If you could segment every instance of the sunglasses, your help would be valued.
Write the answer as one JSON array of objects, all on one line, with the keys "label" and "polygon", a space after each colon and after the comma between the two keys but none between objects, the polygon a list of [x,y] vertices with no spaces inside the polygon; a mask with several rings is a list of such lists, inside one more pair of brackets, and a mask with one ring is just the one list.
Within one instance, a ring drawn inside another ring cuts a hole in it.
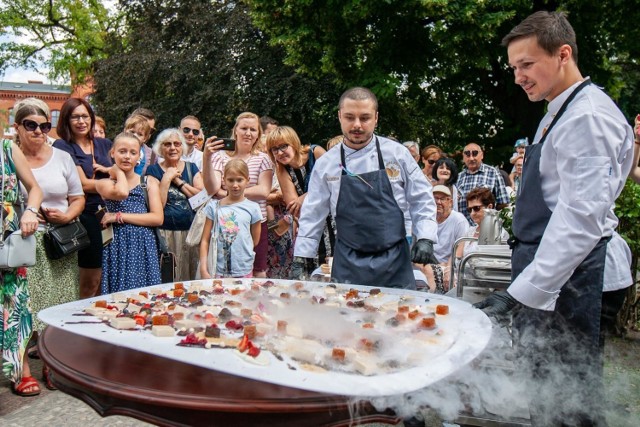
[{"label": "sunglasses", "polygon": [[468,210],[476,213],[480,211],[480,210],[485,208],[485,206],[481,205],[477,205],[479,206],[468,206]]},{"label": "sunglasses", "polygon": [[187,134],[191,132],[194,136],[198,136],[200,134],[200,130],[198,129],[194,129],[187,127],[183,127],[182,130],[184,134]]},{"label": "sunglasses", "polygon": [[468,157],[476,157],[479,153],[479,151],[477,150],[466,150],[468,151],[464,151],[463,154]]},{"label": "sunglasses", "polygon": [[47,133],[52,129],[52,125],[51,122],[38,123],[35,121],[26,119],[22,121],[22,126],[28,131],[32,132],[36,130],[39,127],[42,133]]},{"label": "sunglasses", "polygon": [[285,152],[289,146],[289,144],[283,144],[281,145],[276,147],[272,147],[271,150],[272,154],[276,155],[276,154]]},{"label": "sunglasses", "polygon": [[171,142],[172,141],[162,142],[162,146],[166,148],[171,148],[172,146],[178,148],[182,147],[182,143],[181,141],[177,141]]},{"label": "sunglasses", "polygon": [[435,164],[437,160],[429,159],[427,161],[429,165],[433,165]]}]

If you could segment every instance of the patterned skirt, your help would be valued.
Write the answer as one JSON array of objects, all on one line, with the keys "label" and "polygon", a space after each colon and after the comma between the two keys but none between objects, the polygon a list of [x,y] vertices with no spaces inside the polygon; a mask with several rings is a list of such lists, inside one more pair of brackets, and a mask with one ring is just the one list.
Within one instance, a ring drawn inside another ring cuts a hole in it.
[{"label": "patterned skirt", "polygon": [[175,254],[176,258],[176,274],[175,281],[187,281],[195,279],[199,260],[199,246],[191,247],[186,244],[186,237],[189,230],[168,230],[160,229],[160,234],[165,238],[169,251]]},{"label": "patterned skirt", "polygon": [[41,332],[46,325],[37,318],[37,313],[45,308],[78,300],[79,296],[79,271],[77,263],[77,252],[56,260],[48,260],[44,247],[44,232],[38,231],[36,235],[36,256],[37,262],[35,266],[28,268],[27,273],[28,277],[33,317],[33,326],[35,331]]}]

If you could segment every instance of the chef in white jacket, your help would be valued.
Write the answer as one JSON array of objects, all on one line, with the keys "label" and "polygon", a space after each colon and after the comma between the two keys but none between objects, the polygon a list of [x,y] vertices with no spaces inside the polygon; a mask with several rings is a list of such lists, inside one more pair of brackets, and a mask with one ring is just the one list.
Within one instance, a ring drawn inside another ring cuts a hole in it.
[{"label": "chef in white jacket", "polygon": [[514,325],[521,362],[529,362],[521,370],[531,373],[534,386],[529,388],[532,419],[536,425],[598,425],[603,421],[602,362],[599,348],[600,316],[606,248],[618,220],[610,209],[621,191],[632,165],[633,133],[624,116],[610,98],[578,70],[575,33],[563,13],[541,11],[530,15],[503,39],[517,84],[521,86],[531,101],[548,101],[548,112],[541,121],[532,145],[525,154],[521,186],[516,201],[513,223],[512,283],[506,291],[496,292],[477,305],[491,315],[505,314],[518,305],[518,310],[514,315]]},{"label": "chef in white jacket", "polygon": [[[308,192],[302,207],[292,269],[291,278],[303,278],[307,259],[315,257],[327,214],[331,213],[335,219],[337,233],[333,259],[332,279],[343,283],[415,289],[412,261],[420,264],[437,263],[433,254],[433,245],[437,240],[436,211],[430,185],[408,150],[400,144],[374,134],[378,116],[378,106],[376,96],[366,88],[356,87],[346,91],[340,99],[338,115],[344,137],[343,142],[329,151],[317,161],[312,172]],[[411,250],[406,237],[412,234],[417,238]],[[405,220],[405,212],[409,212],[410,222]]]}]

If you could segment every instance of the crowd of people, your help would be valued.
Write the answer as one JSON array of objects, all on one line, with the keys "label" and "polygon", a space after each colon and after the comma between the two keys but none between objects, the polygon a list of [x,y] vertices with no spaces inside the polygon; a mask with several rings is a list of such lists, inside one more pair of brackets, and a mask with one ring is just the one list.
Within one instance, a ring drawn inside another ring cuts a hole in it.
[{"label": "crowd of people", "polygon": [[[586,151],[583,138],[566,138],[571,130],[552,116],[545,117],[531,146],[527,138],[516,140],[509,172],[484,163],[484,147],[473,141],[462,149],[462,169],[440,147],[409,141],[402,144],[375,133],[379,110],[375,94],[363,87],[349,88],[340,99],[337,112],[342,134],[322,145],[304,144],[293,128],[247,111],[238,115],[229,135],[205,136],[199,118],[189,114],[178,126],[157,132],[155,114],[144,107],[132,112],[113,141],[106,138],[107,126],[86,100],[71,98],[62,106],[57,127],[58,139],[52,142],[46,137],[52,126],[47,104],[31,97],[14,105],[16,141],[3,141],[3,181],[4,231],[21,229],[23,235],[37,234],[37,262],[34,267],[2,270],[3,319],[2,338],[2,366],[20,396],[39,394],[39,384],[32,376],[26,355],[38,357],[32,337],[44,327],[34,315],[46,307],[88,297],[161,283],[160,247],[164,247],[176,257],[174,281],[219,277],[307,278],[329,257],[333,257],[331,278],[339,282],[416,289],[416,269],[427,277],[427,292],[447,293],[454,262],[478,245],[466,244],[453,253],[454,243],[461,237],[478,237],[487,209],[500,210],[515,203],[514,236],[502,235],[514,248],[514,284],[480,304],[488,313],[503,313],[520,303],[527,306],[516,319],[525,340],[532,325],[550,321],[542,316],[567,298],[559,291],[585,259],[592,261],[589,268],[598,270],[608,294],[624,288],[622,284],[612,285],[614,274],[605,269],[605,257],[610,268],[629,250],[614,232],[613,204],[628,174],[639,182],[640,122],[635,123],[635,152],[630,154],[632,131],[602,92],[579,75],[569,33],[551,53],[559,56],[567,72],[543,93],[537,94],[530,81],[545,85],[546,74],[531,72],[526,64],[527,54],[543,63],[548,52],[535,42],[561,13],[535,17],[504,39],[517,80],[532,101],[551,100],[549,111],[563,113],[554,98],[564,101],[578,85],[605,110],[616,112],[616,119],[604,126],[613,135],[622,135],[615,152],[602,147]],[[88,233],[90,246],[54,261],[46,256],[42,240],[47,227],[79,221]],[[600,298],[604,286],[590,286],[593,296],[586,304],[594,312],[592,301]],[[574,251],[557,252],[567,240],[575,243]],[[19,197],[27,202],[23,213],[15,211]],[[576,360],[578,376],[590,361]],[[581,114],[586,130],[598,126]],[[200,229],[194,229],[200,209],[204,217]],[[578,102],[572,115],[588,108]],[[188,241],[193,232],[200,237],[194,245]],[[538,277],[548,278],[549,286],[538,284]],[[615,281],[623,284],[627,276],[619,273]],[[43,381],[52,389],[45,367]],[[591,173],[609,173],[591,180]],[[585,277],[573,278],[573,287]],[[616,244],[606,250],[610,237]]]}]

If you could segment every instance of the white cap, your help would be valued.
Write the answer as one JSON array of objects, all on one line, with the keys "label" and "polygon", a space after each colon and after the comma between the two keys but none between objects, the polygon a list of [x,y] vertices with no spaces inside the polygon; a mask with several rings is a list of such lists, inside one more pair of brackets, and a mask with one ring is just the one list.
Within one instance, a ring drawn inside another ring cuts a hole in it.
[{"label": "white cap", "polygon": [[434,185],[432,192],[435,193],[437,192],[445,194],[448,196],[452,196],[451,192],[448,187],[447,187],[443,185],[436,185],[435,187]]}]

